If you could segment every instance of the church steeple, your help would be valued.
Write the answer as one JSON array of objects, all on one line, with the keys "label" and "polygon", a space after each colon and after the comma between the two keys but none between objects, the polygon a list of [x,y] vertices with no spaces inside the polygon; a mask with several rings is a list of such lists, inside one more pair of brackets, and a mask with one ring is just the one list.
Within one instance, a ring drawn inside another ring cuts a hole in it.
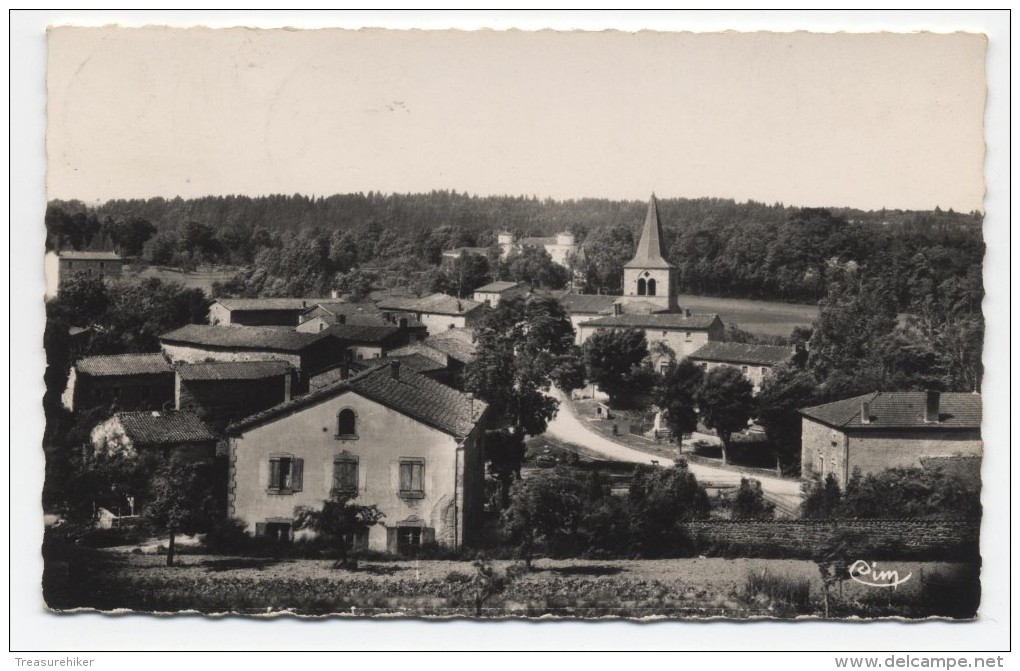
[{"label": "church steeple", "polygon": [[656,197],[653,193],[649,201],[646,215],[641,235],[634,258],[623,267],[627,268],[673,268],[662,256],[662,229],[659,217]]}]

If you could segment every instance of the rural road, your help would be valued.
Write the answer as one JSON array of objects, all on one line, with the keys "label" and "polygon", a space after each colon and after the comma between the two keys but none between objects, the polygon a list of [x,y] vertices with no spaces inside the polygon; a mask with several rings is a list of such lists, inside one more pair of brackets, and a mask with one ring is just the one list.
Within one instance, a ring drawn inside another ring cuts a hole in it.
[{"label": "rural road", "polygon": [[[652,465],[653,460],[663,464],[665,459],[614,442],[596,433],[587,427],[585,421],[580,419],[574,414],[572,406],[558,389],[553,389],[550,393],[560,401],[560,410],[549,423],[546,433],[564,441],[588,448],[612,460]],[[770,500],[780,501],[788,507],[795,508],[799,506],[801,498],[799,481],[782,479],[759,475],[754,475],[761,483],[763,491]],[[743,475],[738,472],[699,464],[689,463],[689,469],[702,484],[738,486]]]}]

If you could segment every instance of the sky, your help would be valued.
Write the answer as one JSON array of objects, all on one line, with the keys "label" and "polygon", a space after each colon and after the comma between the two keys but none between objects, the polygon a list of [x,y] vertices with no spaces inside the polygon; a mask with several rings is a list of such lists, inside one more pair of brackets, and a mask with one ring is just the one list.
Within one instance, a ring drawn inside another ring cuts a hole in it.
[{"label": "sky", "polygon": [[985,38],[974,34],[899,34],[385,31],[123,28],[54,28],[48,37],[48,197],[85,200],[239,194],[457,191],[481,195],[504,194],[558,198],[716,197],[805,206],[983,210]]}]

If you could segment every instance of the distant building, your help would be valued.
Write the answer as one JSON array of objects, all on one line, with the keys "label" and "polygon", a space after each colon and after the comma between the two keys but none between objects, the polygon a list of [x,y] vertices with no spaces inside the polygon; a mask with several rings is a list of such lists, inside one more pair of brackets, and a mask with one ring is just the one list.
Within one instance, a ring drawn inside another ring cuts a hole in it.
[{"label": "distant building", "polygon": [[427,327],[412,314],[402,312],[384,311],[369,303],[330,303],[317,304],[300,315],[296,331],[312,333],[323,331],[332,326],[340,325],[374,327],[397,327],[406,336],[406,342],[424,339],[427,334]]},{"label": "distant building", "polygon": [[800,410],[802,417],[802,441],[801,468],[803,477],[834,475],[839,484],[844,487],[856,468],[866,475],[895,467],[929,467],[979,459],[982,453],[981,427],[982,415],[982,397],[974,393],[945,393],[929,392],[876,392]]},{"label": "distant building", "polygon": [[344,349],[338,341],[326,332],[316,333],[300,333],[288,328],[238,326],[230,328],[215,326],[190,324],[160,336],[161,347],[166,355],[174,362],[197,363],[208,361],[265,361],[270,360],[285,361],[300,372],[299,385],[302,390],[307,383],[307,377],[321,370],[334,366],[344,359]]},{"label": "distant building", "polygon": [[483,503],[484,465],[482,443],[485,403],[414,372],[395,360],[252,416],[230,426],[229,515],[242,520],[255,535],[283,539],[292,538],[295,506],[319,506],[337,490],[355,494],[359,503],[378,506],[385,515],[383,523],[356,540],[356,546],[397,553],[412,553],[423,544],[434,543],[456,548],[473,542],[480,523]]},{"label": "distant building", "polygon": [[324,299],[318,298],[221,298],[215,300],[209,309],[208,320],[210,325],[277,326],[297,326],[301,314]]},{"label": "distant building", "polygon": [[490,248],[484,247],[475,247],[465,246],[443,251],[441,261],[444,264],[449,264],[467,255],[474,255],[488,258]]},{"label": "distant building", "polygon": [[62,396],[62,405],[69,411],[76,412],[95,407],[113,407],[126,410],[159,410],[174,400],[174,370],[165,356],[160,353],[145,353],[86,357],[77,360],[70,369],[67,385]]},{"label": "distant building", "polygon": [[597,294],[577,294],[569,292],[552,293],[551,296],[560,302],[568,316],[575,331],[577,345],[582,343],[580,324],[602,317],[611,316],[617,313],[616,304],[620,297],[616,296]]},{"label": "distant building", "polygon": [[296,372],[290,364],[284,361],[240,361],[226,362],[179,363],[176,367],[175,406],[177,410],[193,412],[214,432],[219,433],[230,423],[287,401],[291,399]]},{"label": "distant building", "polygon": [[473,300],[478,303],[483,303],[493,308],[497,307],[500,301],[503,297],[526,295],[530,290],[529,285],[514,282],[500,281],[496,281],[478,288],[474,291]]},{"label": "distant building", "polygon": [[569,232],[562,232],[550,237],[525,237],[515,241],[513,234],[506,231],[497,233],[497,239],[501,252],[501,258],[506,259],[513,250],[525,247],[539,247],[544,249],[550,256],[554,262],[567,268],[570,255],[578,253],[579,248],[575,241],[575,236]]},{"label": "distant building", "polygon": [[[389,351],[407,345],[412,340],[410,331],[397,325],[374,325],[362,326],[346,323],[341,323],[327,328],[324,332],[338,340],[343,348],[349,353],[348,360],[357,361],[376,359],[386,356]],[[417,334],[413,340],[419,340]]]},{"label": "distant building", "polygon": [[441,293],[436,293],[426,297],[402,299],[384,298],[377,303],[377,307],[383,310],[406,313],[413,316],[427,327],[429,334],[434,334],[448,329],[470,327],[479,321],[484,313],[484,304],[467,299],[460,299]]},{"label": "distant building", "polygon": [[91,442],[96,452],[147,454],[154,454],[163,458],[178,456],[199,460],[209,460],[215,456],[217,438],[195,413],[172,411],[151,411],[147,412],[119,412],[95,427],[91,433]]},{"label": "distant building", "polygon": [[83,276],[101,279],[115,279],[121,276],[125,260],[116,252],[108,251],[63,251],[55,254],[51,253],[47,254],[46,270],[48,276],[53,275],[47,278],[47,296],[52,297],[59,291],[60,283],[73,276]]},{"label": "distant building", "polygon": [[[618,314],[596,318],[583,322],[579,326],[579,340],[582,344],[595,333],[600,330],[625,329],[639,329],[644,331],[653,365],[657,370],[662,371],[672,362],[681,360],[689,356],[710,341],[722,340],[724,336],[724,326],[717,314],[659,313],[652,314]],[[657,346],[661,344],[669,348],[669,352],[665,352]]]},{"label": "distant building", "polygon": [[444,368],[445,373],[433,373],[432,376],[457,388],[462,388],[464,371],[467,365],[475,360],[477,347],[473,331],[469,329],[449,329],[430,336],[423,341],[393,350],[387,356],[394,357],[410,356],[417,354],[433,361]]},{"label": "distant building", "polygon": [[792,346],[778,346],[712,341],[707,343],[689,355],[689,359],[707,371],[722,366],[728,366],[740,369],[744,376],[753,385],[754,393],[758,393],[765,378],[776,366],[790,362],[796,352]]},{"label": "distant building", "polygon": [[679,279],[677,268],[665,260],[663,256],[662,230],[658,212],[657,201],[654,194],[650,198],[640,239],[633,259],[624,265],[624,283],[622,303],[643,302],[657,307],[659,311],[675,312],[679,311],[678,299]]}]

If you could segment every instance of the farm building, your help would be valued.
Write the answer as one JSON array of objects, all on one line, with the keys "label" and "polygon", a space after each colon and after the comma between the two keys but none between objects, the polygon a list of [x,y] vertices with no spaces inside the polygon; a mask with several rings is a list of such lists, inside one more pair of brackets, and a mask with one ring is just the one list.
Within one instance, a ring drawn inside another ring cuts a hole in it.
[{"label": "farm building", "polygon": [[[717,314],[691,315],[684,313],[655,313],[653,314],[621,314],[596,318],[579,324],[579,340],[582,345],[593,334],[602,329],[639,329],[644,331],[654,366],[660,371],[671,363],[689,356],[710,341],[722,340],[724,336],[724,326]],[[665,345],[669,350],[660,349],[658,345]]]},{"label": "farm building", "polygon": [[376,304],[382,310],[409,314],[426,326],[430,335],[447,329],[470,327],[480,319],[485,308],[483,304],[467,299],[460,299],[441,293],[437,293],[418,299],[383,299]]},{"label": "farm building", "polygon": [[759,391],[764,380],[774,367],[791,361],[796,352],[792,346],[777,346],[710,341],[689,355],[689,359],[707,371],[720,366],[738,367],[754,388],[754,394]]},{"label": "farm building", "polygon": [[484,477],[482,447],[484,403],[406,368],[396,359],[244,419],[228,428],[230,453],[229,514],[244,521],[251,532],[276,538],[291,538],[295,506],[319,506],[336,491],[356,492],[359,503],[377,505],[385,515],[384,526],[373,527],[357,544],[375,550],[406,553],[430,541],[455,548],[471,541],[481,515]]},{"label": "farm building", "polygon": [[215,300],[209,309],[208,321],[210,325],[277,326],[298,326],[299,316],[309,308],[324,299],[318,298],[220,298]]},{"label": "farm building", "polygon": [[443,381],[457,388],[462,388],[465,367],[475,360],[476,345],[473,331],[469,329],[449,329],[430,336],[423,341],[393,350],[387,355],[392,357],[418,354],[435,362],[445,369]]},{"label": "farm building", "polygon": [[125,260],[118,253],[111,251],[73,251],[69,250],[56,253],[51,252],[46,255],[44,264],[47,276],[47,297],[52,297],[56,295],[62,282],[73,276],[82,276],[100,279],[115,279],[121,277]]},{"label": "farm building", "polygon": [[145,353],[87,357],[77,360],[70,370],[66,387],[62,397],[62,405],[71,412],[78,412],[91,407],[112,406],[127,410],[157,410],[174,400],[174,371],[166,357],[160,353]]},{"label": "farm building", "polygon": [[175,406],[177,410],[193,412],[215,432],[222,431],[228,424],[260,411],[290,400],[296,372],[289,362],[272,361],[255,361],[183,363],[176,364]]},{"label": "farm building", "polygon": [[215,456],[217,438],[195,413],[174,411],[146,411],[141,412],[119,412],[95,427],[91,433],[92,446],[97,452],[120,453],[154,454],[164,458],[175,456],[207,461]]},{"label": "farm building", "polygon": [[841,486],[845,486],[855,469],[867,474],[895,467],[918,467],[946,463],[947,457],[979,458],[982,453],[981,427],[982,415],[981,395],[974,393],[929,392],[875,392],[802,410],[802,473],[805,478],[833,474]]},{"label": "farm building", "polygon": [[483,303],[488,306],[494,308],[498,306],[501,299],[510,296],[527,295],[531,290],[528,285],[514,282],[497,281],[480,287],[475,290],[473,296],[473,300],[478,303]]},{"label": "farm building", "polygon": [[513,250],[525,247],[541,247],[549,254],[553,261],[559,265],[566,267],[571,254],[577,253],[579,249],[572,232],[563,232],[547,237],[524,237],[515,241],[512,233],[503,230],[496,235],[501,252],[501,258],[506,259]]}]

